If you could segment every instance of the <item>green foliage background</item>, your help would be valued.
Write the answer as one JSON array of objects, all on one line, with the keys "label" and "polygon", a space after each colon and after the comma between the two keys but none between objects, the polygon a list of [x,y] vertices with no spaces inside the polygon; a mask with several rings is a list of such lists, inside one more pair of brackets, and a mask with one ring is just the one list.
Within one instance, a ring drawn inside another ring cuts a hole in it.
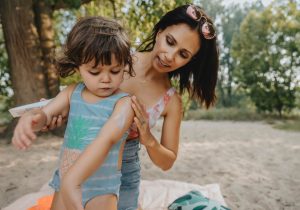
[{"label": "green foliage background", "polygon": [[6,52],[4,40],[3,33],[1,25],[0,26],[0,95],[3,96],[7,96],[9,95],[9,91],[6,87],[10,87],[11,83],[10,78],[9,80],[8,63],[8,57]]},{"label": "green foliage background", "polygon": [[248,93],[252,100],[255,104],[258,111],[265,112],[277,112],[280,116],[284,112],[289,112],[296,107],[295,101],[296,99],[296,91],[299,84],[299,77],[300,53],[299,48],[300,26],[300,13],[295,3],[288,3],[285,5],[271,5],[262,12],[250,11],[242,23],[240,30],[239,36],[235,36],[234,42],[232,46],[232,56],[236,61],[235,75],[238,81]]}]

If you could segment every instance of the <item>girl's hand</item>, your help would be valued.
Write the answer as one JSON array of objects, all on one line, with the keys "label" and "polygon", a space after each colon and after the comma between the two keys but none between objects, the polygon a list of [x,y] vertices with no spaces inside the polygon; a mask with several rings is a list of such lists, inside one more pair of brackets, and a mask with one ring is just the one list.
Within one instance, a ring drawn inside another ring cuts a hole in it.
[{"label": "girl's hand", "polygon": [[[63,115],[57,115],[59,116],[54,116],[51,120],[50,124],[46,126],[44,126],[41,130],[41,131],[46,132],[50,130],[52,130],[58,127],[62,126],[63,122],[65,122],[65,121],[62,116]],[[40,101],[43,101],[47,99],[41,98]]]},{"label": "girl's hand", "polygon": [[134,121],[138,129],[140,141],[144,146],[149,147],[153,146],[155,143],[155,142],[154,138],[151,138],[152,136],[149,125],[149,119],[145,106],[141,104],[135,96],[133,96],[131,97],[132,101],[132,107],[135,113]]},{"label": "girl's hand", "polygon": [[61,189],[61,193],[64,204],[67,210],[84,210],[82,203],[82,193],[80,187],[81,186],[77,186],[70,183],[64,177],[62,182]]},{"label": "girl's hand", "polygon": [[27,113],[24,113],[19,120],[14,131],[13,137],[12,140],[13,145],[19,149],[27,149],[32,143],[36,138],[36,133],[35,135],[34,131],[38,131],[46,124],[47,118],[44,112],[39,109],[35,109]]}]

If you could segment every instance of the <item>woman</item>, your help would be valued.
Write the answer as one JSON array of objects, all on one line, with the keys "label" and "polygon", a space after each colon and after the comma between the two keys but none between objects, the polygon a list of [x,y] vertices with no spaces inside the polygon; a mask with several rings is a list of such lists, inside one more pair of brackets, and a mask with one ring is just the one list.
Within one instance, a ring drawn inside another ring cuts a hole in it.
[{"label": "woman", "polygon": [[[124,91],[132,94],[133,108],[135,112],[135,123],[138,129],[138,135],[132,131],[130,140],[127,140],[123,154],[122,177],[122,183],[120,193],[119,210],[137,209],[137,201],[139,192],[140,174],[140,169],[138,156],[139,142],[146,147],[148,153],[153,163],[163,170],[167,170],[171,168],[176,159],[178,150],[180,124],[182,117],[182,106],[180,95],[176,93],[172,87],[170,80],[173,78],[178,80],[180,85],[180,93],[188,91],[191,98],[195,99],[208,108],[216,101],[215,90],[217,78],[218,66],[218,52],[216,44],[216,35],[212,22],[207,16],[201,8],[193,5],[183,5],[165,14],[155,26],[151,35],[138,49],[134,56],[134,68],[136,76],[124,81],[121,86]],[[150,128],[154,126],[159,116],[163,116],[163,123],[160,142],[150,133]]]},{"label": "woman", "polygon": [[[137,209],[137,204],[139,191],[140,175],[140,168],[138,155],[139,143],[145,146],[150,157],[154,164],[163,170],[167,170],[171,168],[176,159],[178,150],[180,123],[182,119],[182,106],[180,95],[183,91],[188,91],[190,98],[195,99],[208,108],[214,104],[216,98],[215,91],[218,68],[218,52],[216,44],[216,34],[212,22],[207,16],[201,8],[193,5],[182,5],[165,14],[155,26],[151,35],[138,49],[133,58],[134,60],[133,66],[136,76],[124,80],[121,86],[122,90],[133,95],[132,100],[133,108],[135,112],[134,124],[131,131],[123,152],[122,173],[120,193],[120,197],[118,205],[119,210]],[[161,115],[163,118],[163,123],[161,136],[160,140],[156,139],[150,132],[150,128],[154,126],[156,121]],[[180,93],[178,94],[172,86],[171,81],[172,77],[179,82]],[[61,116],[57,120],[53,118],[51,128],[61,125]]]}]

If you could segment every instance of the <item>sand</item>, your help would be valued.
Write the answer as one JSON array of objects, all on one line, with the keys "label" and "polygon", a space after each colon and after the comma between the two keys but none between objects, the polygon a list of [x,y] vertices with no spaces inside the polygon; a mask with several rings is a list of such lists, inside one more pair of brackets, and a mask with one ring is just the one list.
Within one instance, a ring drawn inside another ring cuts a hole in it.
[{"label": "sand", "polygon": [[[142,179],[148,180],[165,179],[177,180],[204,185],[212,183],[219,183],[225,200],[229,207],[233,209],[252,210],[300,210],[300,132],[289,132],[274,129],[269,125],[262,122],[200,121],[184,121],[181,127],[181,140],[178,158],[172,169],[166,172],[162,171],[152,164],[144,148],[140,151],[142,174]],[[46,135],[42,135],[28,151],[18,151],[10,145],[0,143],[0,207],[4,207],[18,198],[28,193],[38,191],[42,185],[49,180],[56,165],[62,138]],[[159,137],[159,124],[152,131]]]}]

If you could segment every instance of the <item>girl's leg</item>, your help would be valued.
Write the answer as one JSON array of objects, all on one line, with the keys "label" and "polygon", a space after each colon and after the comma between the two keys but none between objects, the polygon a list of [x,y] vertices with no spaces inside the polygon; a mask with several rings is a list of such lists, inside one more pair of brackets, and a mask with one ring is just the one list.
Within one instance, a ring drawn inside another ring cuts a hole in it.
[{"label": "girl's leg", "polygon": [[85,210],[117,210],[117,199],[116,195],[110,194],[108,195],[103,195],[94,197],[94,198],[87,202],[86,207],[85,205]]},{"label": "girl's leg", "polygon": [[140,166],[138,154],[139,148],[139,141],[137,140],[131,140],[128,142],[126,142],[123,153],[122,169],[121,170],[122,174],[121,179],[121,184],[120,188],[118,206],[118,210],[136,210],[138,207],[138,200],[140,180]]},{"label": "girl's leg", "polygon": [[51,210],[66,210],[66,209],[63,202],[59,192],[55,192],[53,200],[51,206]]}]

